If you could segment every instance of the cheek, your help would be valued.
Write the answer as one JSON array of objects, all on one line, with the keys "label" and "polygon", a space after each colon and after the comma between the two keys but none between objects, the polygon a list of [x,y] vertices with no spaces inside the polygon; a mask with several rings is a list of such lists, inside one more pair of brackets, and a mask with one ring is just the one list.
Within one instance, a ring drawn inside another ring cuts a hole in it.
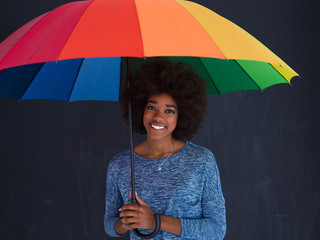
[{"label": "cheek", "polygon": [[176,118],[172,120],[171,125],[174,126],[175,129],[178,123],[178,118]]},{"label": "cheek", "polygon": [[146,123],[150,117],[149,115],[151,114],[148,114],[148,111],[144,111],[143,117],[143,121],[144,127]]},{"label": "cheek", "polygon": [[150,115],[148,111],[145,110],[143,114],[143,120],[149,118],[149,114]]}]

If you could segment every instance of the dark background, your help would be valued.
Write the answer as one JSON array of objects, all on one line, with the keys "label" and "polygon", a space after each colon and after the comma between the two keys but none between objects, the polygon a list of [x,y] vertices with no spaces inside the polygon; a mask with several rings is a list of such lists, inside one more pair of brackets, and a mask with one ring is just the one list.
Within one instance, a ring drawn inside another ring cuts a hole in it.
[{"label": "dark background", "polygon": [[[227,212],[227,234],[225,240],[254,239],[271,239],[310,240],[320,239],[320,187],[318,155],[319,145],[319,98],[317,94],[319,78],[316,74],[316,56],[319,39],[316,35],[319,21],[311,1],[284,0],[280,1],[230,0],[226,1],[196,1],[236,23],[261,41],[301,75],[301,79],[295,78],[291,85],[277,85],[260,92],[244,92],[227,94],[222,96],[209,96],[209,113],[194,142],[207,147],[214,152],[220,171]],[[103,102],[86,102],[66,103],[51,101],[29,101],[19,102],[13,99],[0,98],[0,240],[84,239],[96,240],[109,239],[103,229],[105,175],[110,157],[128,147],[128,129],[121,119],[117,103]],[[12,0],[0,3],[0,42],[28,21],[69,1]],[[142,136],[135,136],[135,142],[139,141]]]}]

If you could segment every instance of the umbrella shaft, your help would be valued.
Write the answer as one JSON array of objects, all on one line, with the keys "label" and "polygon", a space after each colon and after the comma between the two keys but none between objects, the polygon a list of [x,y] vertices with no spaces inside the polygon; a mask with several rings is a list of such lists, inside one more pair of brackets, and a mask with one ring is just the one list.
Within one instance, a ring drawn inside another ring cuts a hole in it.
[{"label": "umbrella shaft", "polygon": [[[127,70],[128,90],[129,97],[128,106],[128,114],[130,141],[130,153],[131,173],[131,203],[137,203],[137,201],[135,195],[135,180],[134,163],[134,159],[133,138],[133,134],[132,113],[132,105],[131,84],[131,79],[129,57],[127,57]],[[149,234],[144,234],[140,233],[138,229],[133,229],[134,234],[140,238],[144,239],[148,239],[152,238],[157,235],[161,228],[161,219],[159,214],[154,214],[154,217],[156,222],[156,226],[154,230]]]},{"label": "umbrella shaft", "polygon": [[133,141],[133,137],[132,110],[132,105],[131,86],[131,79],[129,57],[127,57],[127,71],[128,91],[129,96],[128,107],[128,117],[129,125],[130,145],[130,157],[131,177],[131,201],[132,203],[136,203],[135,192],[135,181],[134,162],[134,158]]}]

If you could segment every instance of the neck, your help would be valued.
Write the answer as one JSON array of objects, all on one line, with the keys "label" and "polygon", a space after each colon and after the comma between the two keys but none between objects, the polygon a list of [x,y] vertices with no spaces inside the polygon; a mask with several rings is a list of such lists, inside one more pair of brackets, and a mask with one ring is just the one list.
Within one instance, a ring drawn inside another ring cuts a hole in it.
[{"label": "neck", "polygon": [[166,156],[174,151],[174,147],[176,143],[176,140],[171,137],[167,139],[155,140],[147,137],[146,142],[148,152],[149,150],[150,157],[155,158],[161,158],[166,157]]}]

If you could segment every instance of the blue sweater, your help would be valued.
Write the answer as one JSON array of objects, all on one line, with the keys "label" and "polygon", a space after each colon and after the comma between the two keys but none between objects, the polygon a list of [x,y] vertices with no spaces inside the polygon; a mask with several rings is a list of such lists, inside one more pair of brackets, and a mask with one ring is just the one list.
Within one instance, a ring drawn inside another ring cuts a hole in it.
[{"label": "blue sweater", "polygon": [[[182,232],[181,237],[168,232],[160,231],[154,239],[206,239],[210,240],[223,239],[226,231],[225,204],[221,188],[219,173],[213,154],[207,149],[196,145],[190,142],[186,142],[185,146],[177,153],[168,158],[161,167],[160,172],[154,161],[160,165],[166,159],[147,159],[134,154],[136,183],[136,191],[140,198],[145,201],[154,213],[165,215],[181,219]],[[130,156],[129,149],[113,157],[109,165],[107,176],[106,207],[104,222],[106,232],[109,236],[116,237],[120,236],[114,231],[115,222],[119,219],[119,209],[122,205],[130,202],[129,193],[131,188],[130,165]],[[130,233],[131,239],[140,239],[131,232]],[[148,233],[153,230],[139,230],[143,233]]]}]

